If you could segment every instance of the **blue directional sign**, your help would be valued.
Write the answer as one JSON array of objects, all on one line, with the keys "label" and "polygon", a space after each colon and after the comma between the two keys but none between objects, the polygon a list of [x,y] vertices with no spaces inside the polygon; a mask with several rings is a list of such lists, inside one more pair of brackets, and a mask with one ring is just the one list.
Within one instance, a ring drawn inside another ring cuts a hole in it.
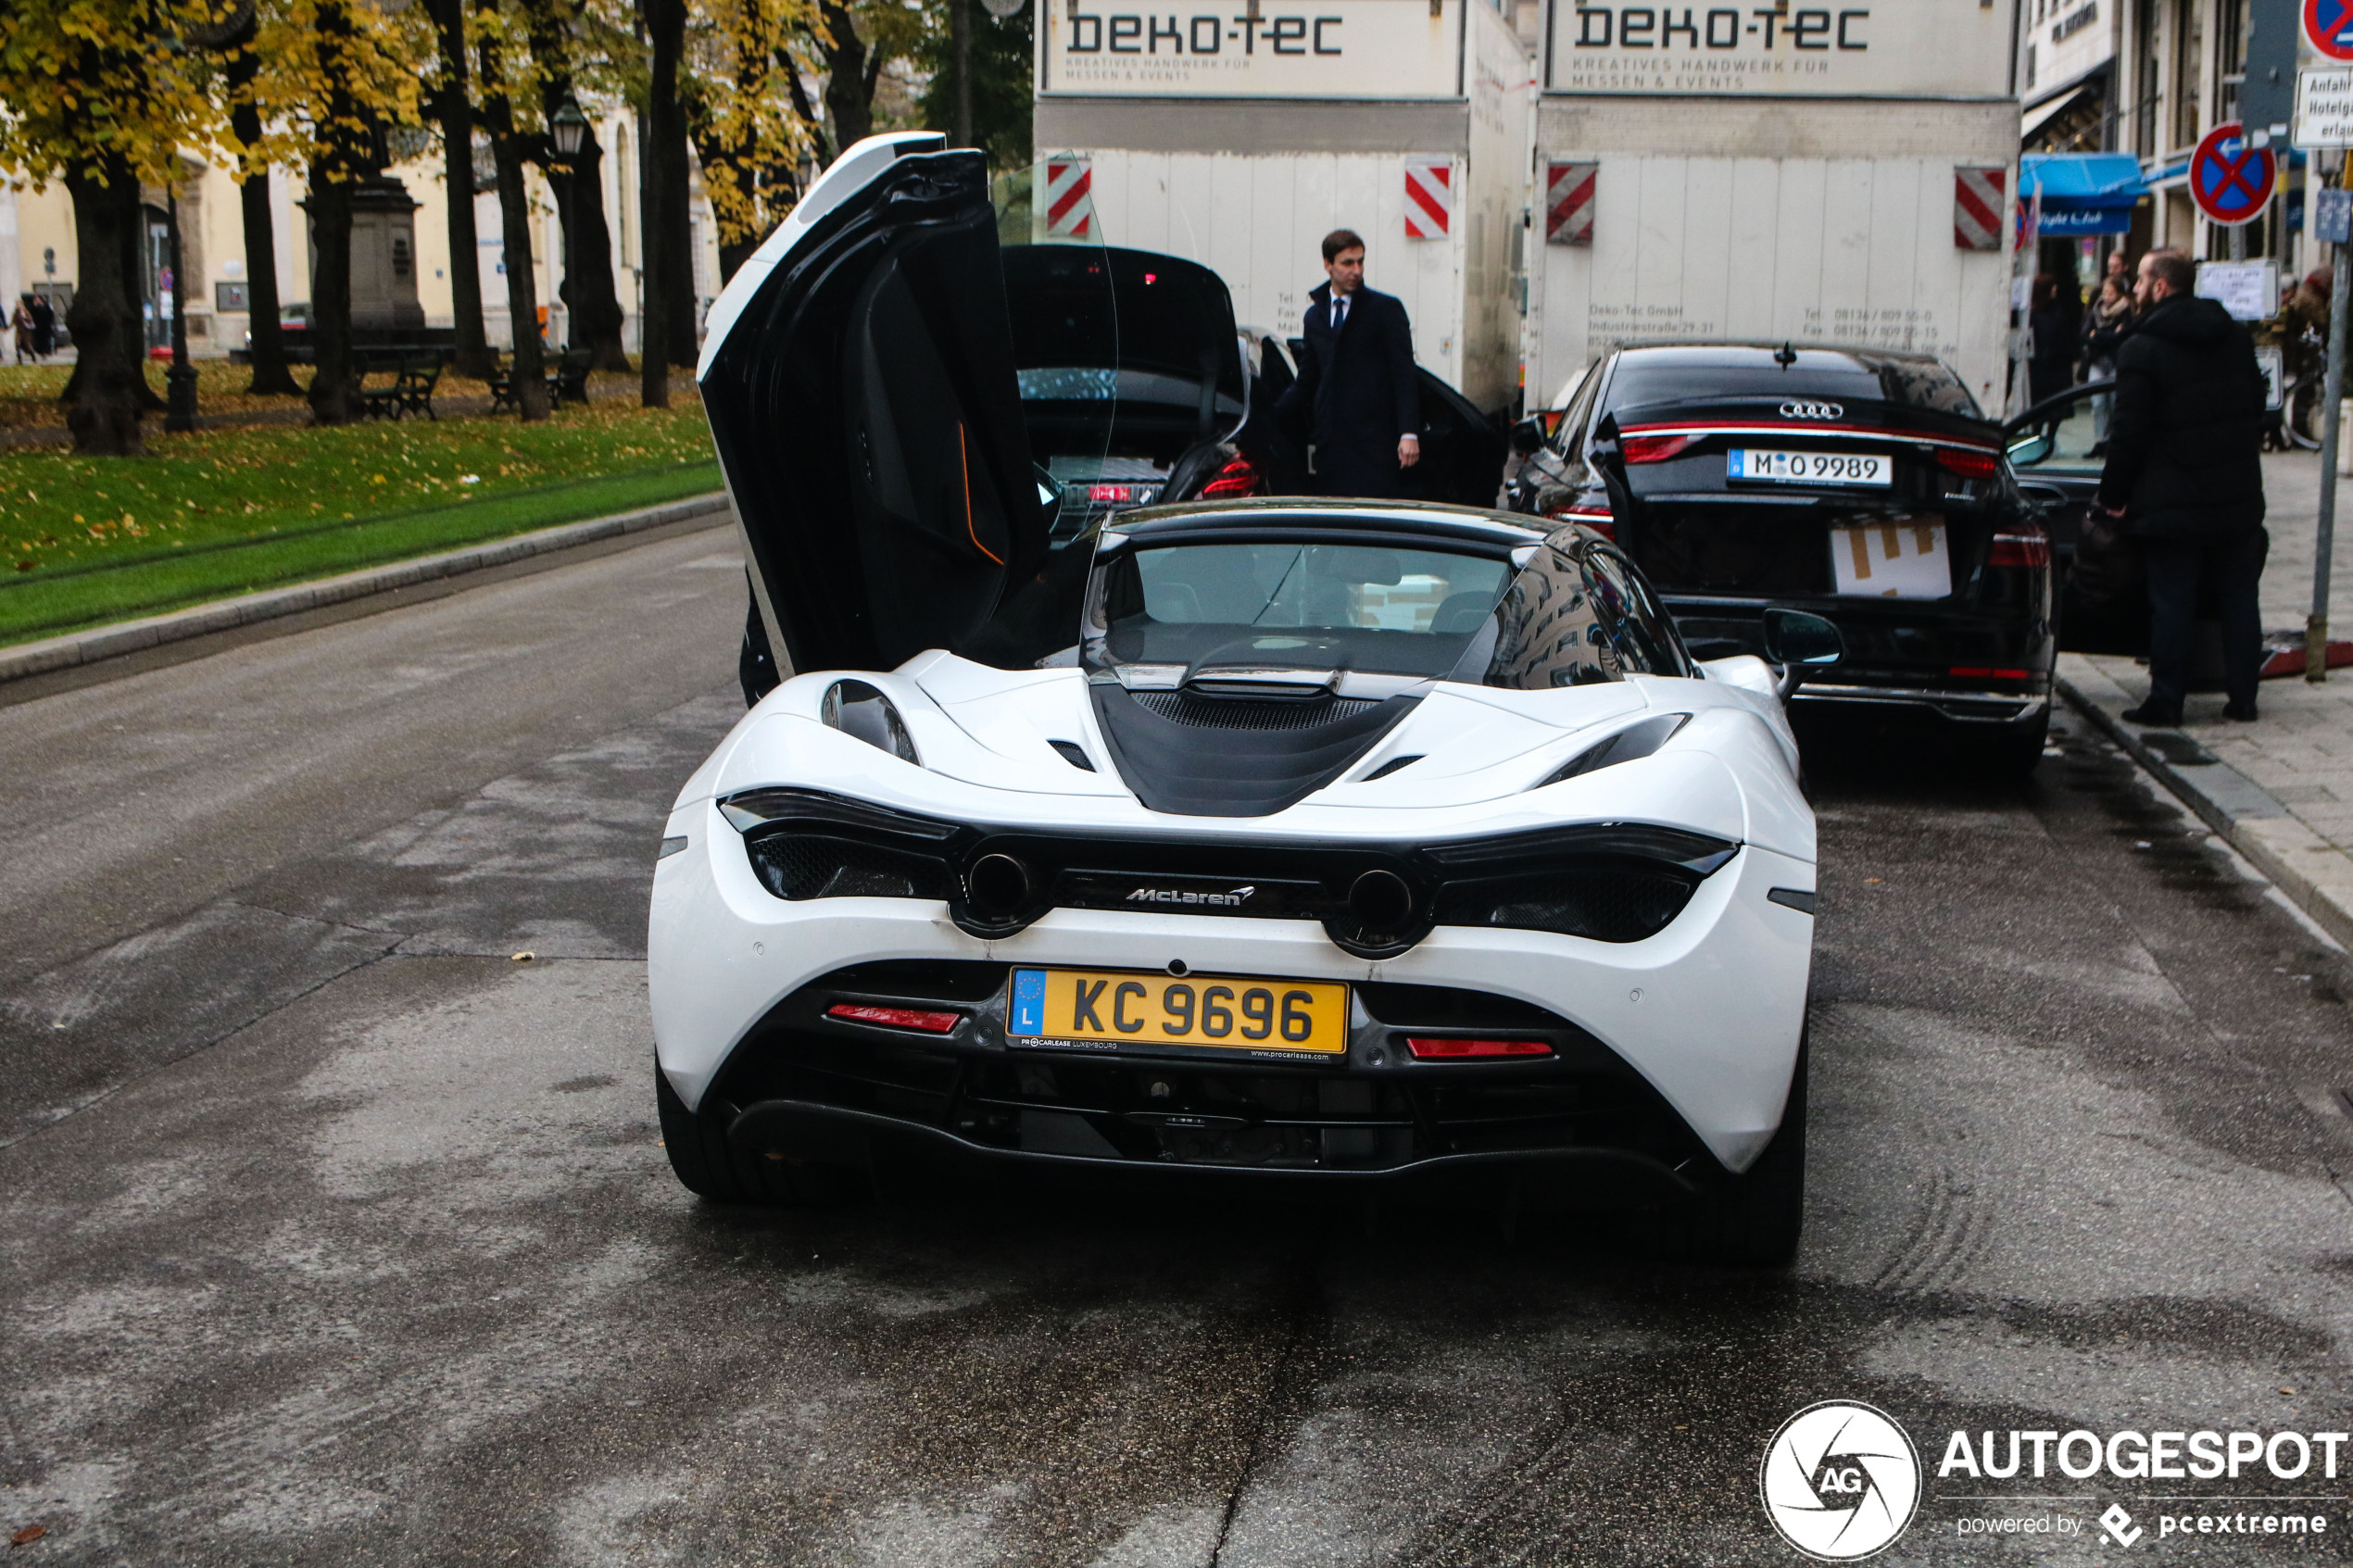
[{"label": "blue directional sign", "polygon": [[2273,193],[2277,162],[2270,148],[2250,146],[2238,121],[2219,124],[2199,144],[2190,162],[2189,182],[2194,201],[2211,221],[2227,226],[2242,225],[2259,216]]}]

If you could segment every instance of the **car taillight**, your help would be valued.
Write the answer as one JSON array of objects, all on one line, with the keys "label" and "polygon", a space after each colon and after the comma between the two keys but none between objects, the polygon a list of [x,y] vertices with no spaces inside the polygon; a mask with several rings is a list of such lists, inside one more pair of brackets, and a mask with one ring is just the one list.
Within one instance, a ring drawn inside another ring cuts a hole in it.
[{"label": "car taillight", "polygon": [[1441,1060],[1549,1057],[1554,1054],[1552,1046],[1544,1040],[1521,1039],[1409,1037],[1406,1043],[1411,1053],[1416,1060]]},{"label": "car taillight", "polygon": [[1126,484],[1097,483],[1089,486],[1088,500],[1097,503],[1127,503],[1135,498],[1134,487]]},{"label": "car taillight", "polygon": [[837,1002],[827,1009],[827,1017],[852,1022],[938,1034],[951,1033],[957,1026],[962,1015],[954,1011],[930,1010]]},{"label": "car taillight", "polygon": [[1202,498],[1233,497],[1267,494],[1264,477],[1246,458],[1238,456],[1222,467],[1201,491]]},{"label": "car taillight", "polygon": [[1989,565],[2000,567],[2032,567],[2049,566],[2051,558],[2049,535],[2041,527],[2022,525],[1994,533],[1988,559]]},{"label": "car taillight", "polygon": [[1651,463],[1667,460],[1680,454],[1692,445],[1695,438],[1687,434],[1666,434],[1662,435],[1628,435],[1621,439],[1621,452],[1629,464]]},{"label": "car taillight", "polygon": [[1949,667],[1948,675],[1957,678],[1990,679],[2010,681],[2024,681],[2032,678],[2032,672],[2026,669],[1997,667]]},{"label": "car taillight", "polygon": [[1995,477],[1999,470],[1999,458],[1994,453],[1975,449],[1939,447],[1936,453],[1937,461],[1942,467],[1954,473],[1967,478],[1988,479]]},{"label": "car taillight", "polygon": [[1571,506],[1554,509],[1543,513],[1550,520],[1579,523],[1609,539],[1615,539],[1614,516],[1607,508]]}]

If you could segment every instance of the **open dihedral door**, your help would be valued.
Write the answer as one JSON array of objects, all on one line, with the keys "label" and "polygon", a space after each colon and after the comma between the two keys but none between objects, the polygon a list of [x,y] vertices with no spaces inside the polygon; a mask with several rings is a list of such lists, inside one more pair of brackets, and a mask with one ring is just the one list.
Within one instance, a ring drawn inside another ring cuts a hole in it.
[{"label": "open dihedral door", "polygon": [[750,262],[718,305],[700,382],[716,447],[783,654],[793,671],[891,668],[928,647],[963,652],[993,641],[988,628],[1012,588],[1034,578],[1046,555],[1046,521],[1034,481],[1014,368],[986,159],[979,152],[937,152],[937,141],[900,138],[853,148],[811,192],[804,207]]}]

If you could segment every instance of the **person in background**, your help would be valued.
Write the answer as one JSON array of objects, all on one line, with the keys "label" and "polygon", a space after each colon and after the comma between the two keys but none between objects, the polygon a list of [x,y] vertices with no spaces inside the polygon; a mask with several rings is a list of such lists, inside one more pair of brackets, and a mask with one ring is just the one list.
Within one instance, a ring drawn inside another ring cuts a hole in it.
[{"label": "person in background", "polygon": [[2071,384],[2077,350],[2075,311],[2059,277],[2045,272],[2034,278],[2029,320],[2032,335],[2032,350],[2029,366],[2030,407],[2068,389]]},{"label": "person in background", "polygon": [[2259,445],[2266,390],[2247,331],[2215,300],[2193,296],[2195,270],[2184,252],[2166,247],[2144,256],[2134,291],[2140,314],[2116,351],[2116,390],[2108,450],[2095,505],[2142,545],[2151,611],[2149,696],[2123,717],[2145,727],[2173,727],[2183,721],[2191,636],[2201,580],[2211,582],[2221,622],[2229,720],[2254,721],[2262,649],[2258,588],[2268,549]]},{"label": "person in background", "polygon": [[1403,494],[1403,473],[1420,460],[1421,415],[1409,320],[1401,300],[1364,286],[1364,240],[1353,231],[1342,229],[1327,235],[1320,245],[1328,282],[1315,288],[1302,324],[1303,348],[1297,380],[1277,403],[1277,414],[1286,419],[1306,416],[1316,493],[1327,495],[1394,497]]},{"label": "person in background", "polygon": [[33,333],[32,349],[37,359],[44,360],[57,352],[57,319],[55,307],[46,295],[36,292],[29,296],[29,307],[32,320]]},{"label": "person in background", "polygon": [[[2133,317],[2130,283],[2111,273],[2102,279],[2097,297],[2084,318],[2082,337],[2082,373],[2085,383],[2113,382],[2116,373],[2115,353]],[[2113,396],[2105,395],[2093,397],[2094,444],[2088,454],[2095,457],[2106,455]]]}]

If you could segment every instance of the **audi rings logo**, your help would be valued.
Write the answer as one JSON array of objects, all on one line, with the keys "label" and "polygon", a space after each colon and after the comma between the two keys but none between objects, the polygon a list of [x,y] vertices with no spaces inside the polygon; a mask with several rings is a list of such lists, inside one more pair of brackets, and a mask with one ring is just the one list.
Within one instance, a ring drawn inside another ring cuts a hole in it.
[{"label": "audi rings logo", "polygon": [[1829,420],[1840,419],[1843,413],[1843,406],[1833,403],[1808,401],[1793,401],[1780,404],[1778,410],[1783,418]]},{"label": "audi rings logo", "polygon": [[1844,1562],[1869,1558],[1893,1544],[1906,1529],[1917,1512],[1921,1488],[1921,1462],[1908,1436],[1894,1420],[1874,1407],[1848,1401],[1825,1401],[1802,1410],[1782,1424],[1768,1446],[1760,1470],[1760,1492],[1767,1515],[1781,1537],[1799,1551],[1819,1562]]}]

